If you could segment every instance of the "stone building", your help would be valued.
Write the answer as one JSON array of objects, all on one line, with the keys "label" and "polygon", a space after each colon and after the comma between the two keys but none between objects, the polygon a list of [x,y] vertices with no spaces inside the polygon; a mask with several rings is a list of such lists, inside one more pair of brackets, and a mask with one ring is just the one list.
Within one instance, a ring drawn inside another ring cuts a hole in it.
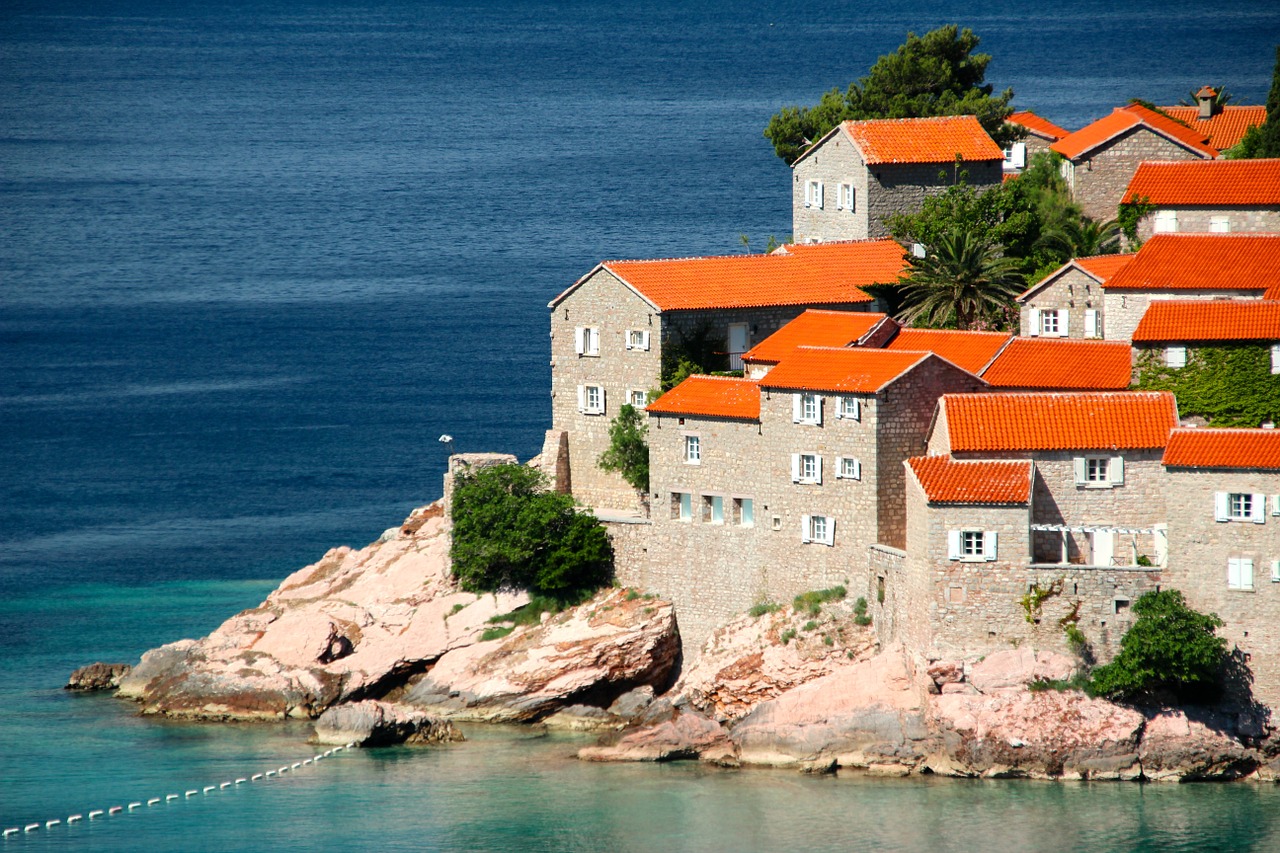
[{"label": "stone building", "polygon": [[1030,111],[1019,111],[1011,114],[1006,121],[1025,129],[1027,135],[1020,141],[1012,144],[1005,149],[1003,168],[1006,174],[1019,174],[1024,170],[1031,157],[1040,152],[1049,150],[1051,145],[1069,134],[1069,131]]},{"label": "stone building", "polygon": [[1197,105],[1191,106],[1180,105],[1159,107],[1161,111],[1207,137],[1208,144],[1220,152],[1225,152],[1239,143],[1250,127],[1260,126],[1265,122],[1267,113],[1266,105],[1218,105],[1217,93],[1212,87],[1204,86],[1197,93]]},{"label": "stone building", "polygon": [[1166,116],[1137,104],[1129,104],[1051,144],[1051,150],[1063,155],[1062,174],[1074,199],[1088,216],[1098,221],[1113,219],[1126,188],[1140,162],[1154,160],[1215,159],[1219,152],[1208,144],[1208,136]]},{"label": "stone building", "polygon": [[1252,429],[1178,429],[1172,433],[1163,457],[1169,525],[1170,564],[1163,574],[1165,584],[1182,591],[1191,607],[1220,616],[1226,624],[1217,632],[1246,655],[1253,674],[1255,697],[1275,708],[1280,701],[1280,566],[1280,431]]},{"label": "stone building", "polygon": [[714,627],[762,600],[785,601],[804,591],[846,583],[861,591],[868,581],[867,556],[873,545],[902,548],[905,520],[903,459],[921,453],[937,398],[951,390],[978,391],[983,381],[932,354],[848,348],[798,347],[760,380],[693,376],[648,406],[652,512],[643,555],[625,570],[622,582],[642,586],[677,602],[686,649],[696,649]]},{"label": "stone building", "polygon": [[1020,329],[1023,336],[1053,338],[1107,338],[1104,311],[1103,288],[1107,281],[1134,258],[1134,253],[1085,257],[1071,260],[1017,297],[1016,301],[1020,307]]},{"label": "stone building", "polygon": [[1019,337],[1011,340],[979,375],[996,391],[1115,391],[1128,389],[1131,383],[1131,349],[1125,342],[1060,339],[1042,339]]},{"label": "stone building", "polygon": [[1242,234],[1156,234],[1144,244],[1133,260],[1109,278],[1104,285],[1103,309],[1105,338],[1109,340],[1129,341],[1149,306],[1160,300],[1280,299],[1280,234]]},{"label": "stone building", "polygon": [[1262,300],[1205,301],[1201,300],[1165,300],[1152,303],[1146,311],[1133,335],[1132,345],[1138,369],[1159,367],[1177,370],[1194,361],[1198,350],[1208,347],[1260,346],[1269,349],[1271,374],[1276,375],[1276,386],[1280,389],[1280,301]]},{"label": "stone building", "polygon": [[787,246],[772,254],[641,261],[604,261],[551,302],[552,428],[567,432],[573,495],[595,507],[634,507],[638,496],[618,475],[600,470],[595,462],[608,445],[608,425],[623,404],[645,405],[649,391],[659,388],[665,359],[698,342],[722,363],[702,365],[707,369],[742,368],[741,354],[809,307],[873,311],[875,302],[860,286],[895,281],[904,265],[901,247],[891,240]]},{"label": "stone building", "polygon": [[792,164],[793,238],[796,243],[884,237],[889,234],[883,220],[892,214],[917,212],[927,196],[938,194],[961,180],[978,187],[1000,184],[1004,154],[973,116],[939,117],[842,122],[817,141]]},{"label": "stone building", "polygon": [[1140,164],[1123,195],[1122,203],[1141,201],[1155,208],[1138,222],[1138,237],[1145,241],[1155,233],[1194,232],[1217,233],[1248,232],[1280,232],[1280,159],[1234,160],[1147,162]]},{"label": "stone building", "polygon": [[896,333],[899,327],[895,320],[882,313],[819,310],[810,308],[754,346],[742,356],[747,377],[759,379],[799,346],[843,347],[861,345],[866,341],[868,346],[879,347],[881,342]]}]

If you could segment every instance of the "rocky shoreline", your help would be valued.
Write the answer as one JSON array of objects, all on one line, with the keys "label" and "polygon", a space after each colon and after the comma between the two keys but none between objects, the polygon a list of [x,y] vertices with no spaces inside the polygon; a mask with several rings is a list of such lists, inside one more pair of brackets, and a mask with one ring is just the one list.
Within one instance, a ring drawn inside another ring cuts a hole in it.
[{"label": "rocky shoreline", "polygon": [[818,599],[742,615],[717,631],[697,659],[682,670],[676,613],[670,603],[635,590],[605,589],[586,603],[530,625],[513,627],[503,617],[529,602],[524,594],[475,595],[457,590],[449,574],[447,522],[437,501],[363,549],[338,548],[290,576],[261,605],[234,616],[205,638],[175,642],[146,653],[136,666],[98,665],[78,670],[69,689],[109,689],[139,704],[142,714],[213,720],[315,719],[318,741],[377,745],[396,742],[447,743],[461,739],[452,722],[520,723],[603,732],[599,744],[580,750],[579,758],[595,761],[697,760],[726,767],[763,766],[818,772],[853,770],[882,775],[935,774],[963,777],[1167,781],[1280,779],[1280,743],[1254,709],[1136,708],[1032,685],[1068,679],[1076,669],[1072,658],[1023,648],[1006,650],[976,661],[920,661],[895,646],[880,648],[860,608],[837,591]]}]

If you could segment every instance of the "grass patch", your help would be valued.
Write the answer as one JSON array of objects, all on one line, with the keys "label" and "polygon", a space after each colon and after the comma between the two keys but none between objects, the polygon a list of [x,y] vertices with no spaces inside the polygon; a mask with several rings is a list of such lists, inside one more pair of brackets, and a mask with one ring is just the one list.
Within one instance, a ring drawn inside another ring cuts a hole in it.
[{"label": "grass patch", "polygon": [[811,616],[816,616],[820,613],[822,604],[843,599],[847,596],[847,589],[841,585],[832,588],[807,592],[801,594],[795,597],[792,605],[797,612],[807,611]]},{"label": "grass patch", "polygon": [[868,626],[872,624],[872,617],[867,614],[868,605],[865,597],[859,597],[856,602],[854,608],[854,623],[860,626]]},{"label": "grass patch", "polygon": [[487,620],[488,623],[498,625],[506,623],[514,627],[541,624],[543,613],[557,614],[570,607],[583,603],[593,595],[595,591],[585,591],[575,599],[568,600],[538,595],[532,596],[529,603],[508,613],[496,615]]},{"label": "grass patch", "polygon": [[790,641],[796,637],[797,631],[793,628],[789,628],[780,635],[780,639],[783,645],[789,644]]},{"label": "grass patch", "polygon": [[802,630],[806,632],[810,632],[814,630],[818,627],[818,623],[814,620],[810,620],[803,626]]},{"label": "grass patch", "polygon": [[624,599],[629,602],[639,599],[641,596],[639,592],[634,589],[629,589]]},{"label": "grass patch", "polygon": [[480,638],[482,642],[500,639],[505,637],[514,631],[516,626],[513,625],[509,626],[497,626],[486,629],[482,634]]},{"label": "grass patch", "polygon": [[449,612],[445,617],[447,619],[448,617],[456,614],[465,608],[467,605],[463,603],[455,603]]},{"label": "grass patch", "polygon": [[1070,691],[1087,691],[1091,681],[1090,677],[1082,672],[1069,679],[1053,680],[1036,680],[1029,683],[1028,689],[1033,692],[1040,692],[1055,691],[1059,692]]},{"label": "grass patch", "polygon": [[781,609],[781,605],[773,602],[761,602],[751,607],[748,611],[748,615],[754,618],[758,618],[764,615],[776,612]]}]

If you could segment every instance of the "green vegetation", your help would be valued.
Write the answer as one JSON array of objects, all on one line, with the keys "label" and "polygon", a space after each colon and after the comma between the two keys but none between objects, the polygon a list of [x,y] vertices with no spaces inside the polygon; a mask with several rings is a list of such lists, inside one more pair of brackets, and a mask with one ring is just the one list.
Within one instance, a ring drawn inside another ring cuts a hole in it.
[{"label": "green vegetation", "polygon": [[546,491],[546,477],[534,468],[514,464],[492,466],[457,474],[452,504],[454,522],[451,552],[453,575],[468,592],[487,592],[505,588],[526,589],[537,595],[562,602],[579,601],[583,595],[610,583],[612,568],[612,549],[604,529],[590,512],[579,512],[570,496]]},{"label": "green vegetation", "polygon": [[872,624],[872,617],[867,614],[868,604],[864,597],[859,597],[855,603],[854,612],[854,618],[855,624],[865,627]]},{"label": "green vegetation", "polygon": [[1022,597],[1021,601],[1026,621],[1032,624],[1038,624],[1041,617],[1043,603],[1050,598],[1060,595],[1064,587],[1064,580],[1060,578],[1052,582],[1046,587],[1041,587],[1039,583],[1033,583],[1027,594]]},{"label": "green vegetation", "polygon": [[1179,413],[1184,417],[1193,416],[1203,417],[1213,426],[1241,426],[1256,427],[1263,423],[1280,421],[1280,377],[1271,373],[1271,358],[1269,345],[1244,343],[1188,348],[1186,366],[1172,370],[1165,365],[1162,350],[1150,349],[1140,352],[1135,361],[1135,389],[1170,391],[1177,397]]},{"label": "green vegetation", "polygon": [[[1211,100],[1215,108],[1220,108],[1227,105],[1233,99],[1233,95],[1223,86],[1210,86],[1215,91],[1215,95]],[[1199,106],[1199,99],[1197,95],[1199,88],[1193,88],[1189,90],[1187,97],[1180,100],[1180,105],[1187,106]]]},{"label": "green vegetation", "polygon": [[1028,689],[1033,692],[1056,691],[1088,691],[1090,684],[1090,676],[1085,673],[1079,673],[1069,679],[1037,680],[1028,683]]},{"label": "green vegetation", "polygon": [[1220,686],[1228,654],[1226,640],[1215,635],[1215,629],[1224,625],[1215,614],[1202,614],[1186,606],[1182,593],[1174,589],[1145,593],[1134,602],[1133,611],[1137,618],[1121,640],[1119,653],[1110,663],[1094,669],[1088,690],[1091,695],[1114,699],[1129,699],[1157,689],[1167,689],[1181,695],[1207,695]]},{"label": "green vegetation", "polygon": [[843,599],[848,595],[845,587],[841,585],[832,588],[806,592],[796,596],[793,602],[793,609],[798,613],[807,611],[812,617],[820,614],[822,604]]},{"label": "green vegetation", "polygon": [[790,641],[796,637],[797,631],[793,628],[789,628],[780,635],[780,640],[783,645],[787,645]]},{"label": "green vegetation", "polygon": [[801,630],[805,632],[810,632],[814,630],[818,627],[818,623],[814,620],[810,620],[803,625]]},{"label": "green vegetation", "polygon": [[978,231],[955,229],[940,235],[924,258],[911,258],[911,276],[901,288],[903,308],[898,317],[908,325],[937,328],[954,327],[964,330],[987,328],[998,323],[1012,301],[1026,287],[1016,259],[1004,256],[1001,249]]},{"label": "green vegetation", "polygon": [[1273,78],[1266,104],[1267,110],[1266,119],[1261,126],[1249,128],[1239,144],[1230,150],[1226,156],[1233,159],[1252,159],[1280,157],[1280,46],[1276,48],[1276,62],[1273,72]]},{"label": "green vegetation", "polygon": [[781,609],[781,605],[768,601],[758,603],[750,608],[748,614],[754,618],[758,618],[764,615],[776,612]]},{"label": "green vegetation", "polygon": [[481,634],[480,641],[485,642],[504,638],[515,630],[516,625],[508,626],[488,628]]},{"label": "green vegetation", "polygon": [[690,376],[728,370],[727,342],[722,333],[718,333],[710,321],[702,321],[689,328],[677,328],[669,340],[662,341],[661,376],[661,391],[666,392]]},{"label": "green vegetation", "polygon": [[790,165],[814,142],[843,121],[883,118],[899,118],[973,114],[1001,146],[1021,137],[1021,130],[1003,121],[1011,114],[1012,89],[993,96],[993,86],[984,82],[990,55],[973,53],[981,40],[969,30],[947,25],[919,36],[911,31],[896,52],[881,56],[865,76],[850,84],[844,93],[835,87],[824,94],[815,106],[787,106],[772,117],[763,134],[773,143],[776,155]]},{"label": "green vegetation", "polygon": [[618,413],[609,426],[610,445],[598,458],[598,465],[602,470],[618,472],[627,483],[640,492],[647,492],[649,488],[649,449],[646,438],[648,428],[643,415],[632,404],[623,404]]},{"label": "green vegetation", "polygon": [[1138,223],[1155,209],[1155,205],[1151,204],[1148,197],[1140,196],[1133,201],[1119,204],[1116,221],[1130,248],[1135,249],[1140,248],[1141,242],[1138,237]]}]

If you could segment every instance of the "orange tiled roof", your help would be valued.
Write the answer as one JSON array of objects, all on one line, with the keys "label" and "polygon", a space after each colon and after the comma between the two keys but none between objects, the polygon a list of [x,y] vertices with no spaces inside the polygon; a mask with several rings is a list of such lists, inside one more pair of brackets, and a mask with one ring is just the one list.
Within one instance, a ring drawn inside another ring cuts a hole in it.
[{"label": "orange tiled roof", "polygon": [[1104,285],[1117,272],[1126,266],[1136,255],[1135,253],[1089,256],[1074,258],[1033,285],[1017,297],[1016,301],[1021,302],[1039,290],[1047,286],[1057,277],[1072,268],[1077,268]]},{"label": "orange tiled roof", "polygon": [[1074,390],[1124,390],[1130,386],[1132,357],[1130,346],[1123,342],[1018,337],[1014,339],[980,376],[994,387],[1003,388]]},{"label": "orange tiled roof", "polygon": [[1122,203],[1145,197],[1152,204],[1163,206],[1203,205],[1221,206],[1238,205],[1280,205],[1280,159],[1261,159],[1257,160],[1207,160],[1143,162],[1139,165],[1125,192]]},{"label": "orange tiled roof", "polygon": [[854,343],[873,327],[887,317],[881,313],[809,309],[773,333],[743,355],[743,361],[775,364],[800,345],[842,347]]},{"label": "orange tiled roof", "polygon": [[1138,104],[1130,104],[1124,107],[1114,109],[1112,113],[1070,134],[1051,145],[1051,149],[1070,159],[1076,159],[1134,127],[1141,125],[1207,158],[1218,156],[1218,151],[1207,144],[1208,136]]},{"label": "orange tiled roof", "polygon": [[1006,121],[1026,128],[1036,135],[1055,141],[1066,136],[1071,132],[1030,111],[1019,111],[1011,114]]},{"label": "orange tiled roof", "polygon": [[981,372],[1012,337],[1006,333],[920,329],[902,329],[883,349],[897,351],[929,351],[976,375]]},{"label": "orange tiled roof", "polygon": [[[768,255],[739,255],[656,260],[605,261],[602,265],[661,311],[688,309],[760,307],[770,305],[828,304],[865,304],[873,299],[859,288],[864,285],[897,281],[905,265],[901,246],[892,239],[832,242],[807,246],[790,246]],[[584,282],[590,274],[550,302],[552,308]]]},{"label": "orange tiled roof", "polygon": [[1280,301],[1242,300],[1159,300],[1151,303],[1133,334],[1133,342],[1228,341],[1256,341],[1261,340],[1280,341]]},{"label": "orange tiled roof", "polygon": [[759,387],[788,390],[860,393],[874,393],[885,387],[931,355],[924,352],[891,352],[877,349],[800,346],[795,349],[764,377],[759,380]]},{"label": "orange tiled roof", "polygon": [[1199,108],[1195,106],[1180,106],[1160,107],[1167,113],[1208,137],[1208,144],[1219,151],[1225,151],[1239,143],[1249,127],[1262,125],[1266,119],[1266,105],[1227,105],[1217,114],[1208,119],[1198,119]]},{"label": "orange tiled roof", "polygon": [[645,409],[651,414],[705,416],[753,420],[758,420],[760,412],[759,391],[756,381],[748,379],[695,375],[689,377],[653,402]]},{"label": "orange tiled roof", "polygon": [[900,163],[953,163],[958,156],[965,161],[1003,160],[1003,151],[989,136],[973,115],[855,121],[845,121],[841,127],[858,147],[867,165]]},{"label": "orange tiled roof", "polygon": [[1162,460],[1166,467],[1259,469],[1266,470],[1280,470],[1280,429],[1249,429],[1205,428],[1201,429],[1177,429],[1172,432]]},{"label": "orange tiled roof", "polygon": [[1028,461],[957,461],[945,456],[913,457],[907,461],[931,503],[1007,505],[1025,505],[1030,500],[1032,463]]},{"label": "orange tiled roof", "polygon": [[1105,283],[1107,290],[1261,290],[1269,288],[1265,298],[1280,298],[1280,234],[1162,234],[1154,234],[1144,245],[1133,260]]},{"label": "orange tiled roof", "polygon": [[1074,392],[1067,393],[956,394],[943,396],[951,451],[958,452],[1116,449],[1163,448],[1170,432],[1178,424],[1175,398],[1169,392]]}]

